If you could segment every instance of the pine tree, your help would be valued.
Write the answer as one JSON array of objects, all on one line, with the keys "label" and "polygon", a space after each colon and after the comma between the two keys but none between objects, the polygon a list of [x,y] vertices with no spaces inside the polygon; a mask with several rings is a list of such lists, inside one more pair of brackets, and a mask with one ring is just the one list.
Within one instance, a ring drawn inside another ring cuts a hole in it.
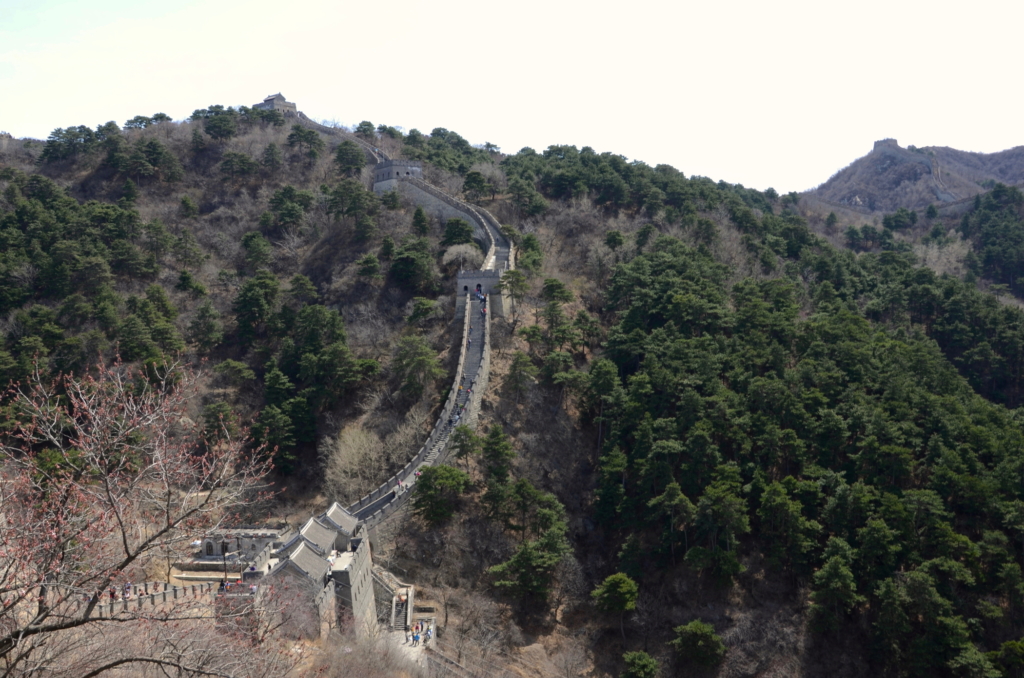
[{"label": "pine tree", "polygon": [[412,225],[414,233],[425,237],[429,232],[429,221],[422,207],[417,207],[414,213]]},{"label": "pine tree", "polygon": [[513,355],[511,364],[508,372],[503,382],[503,386],[511,392],[515,394],[515,402],[518,406],[519,397],[535,380],[538,370],[528,355],[520,351],[516,351]]},{"label": "pine tree", "polygon": [[359,267],[358,272],[360,276],[368,277],[374,279],[381,278],[380,273],[381,267],[379,259],[373,253],[368,253],[356,263]]},{"label": "pine tree", "polygon": [[465,425],[460,425],[455,427],[450,439],[450,448],[454,453],[456,459],[466,461],[468,469],[468,458],[481,452],[483,440],[480,436],[477,436],[471,428]]},{"label": "pine tree", "polygon": [[511,471],[511,462],[515,457],[515,452],[510,441],[500,425],[495,424],[489,430],[482,447],[482,453],[488,485],[495,484],[503,484],[507,482]]},{"label": "pine tree", "polygon": [[208,351],[220,343],[223,337],[223,329],[219,321],[220,315],[214,308],[210,301],[206,300],[199,307],[194,318],[189,325],[187,334],[190,341],[194,343],[203,351]]},{"label": "pine tree", "polygon": [[276,173],[283,166],[283,155],[279,147],[274,143],[269,143],[262,154],[261,163],[266,170],[272,174]]},{"label": "pine tree", "polygon": [[293,421],[276,405],[269,405],[261,411],[252,427],[252,435],[254,442],[265,446],[274,452],[275,465],[279,471],[285,474],[290,474],[294,468],[295,455],[294,451],[295,441]]},{"label": "pine tree", "polygon": [[469,489],[472,483],[468,474],[450,466],[425,466],[415,484],[414,512],[434,527],[450,519],[456,510],[459,497]]},{"label": "pine tree", "polygon": [[624,640],[624,616],[626,612],[635,609],[639,591],[638,584],[627,575],[620,572],[608,576],[591,594],[598,608],[604,611],[620,614],[620,629]]},{"label": "pine tree", "polygon": [[814,574],[813,580],[812,603],[812,614],[823,628],[831,630],[837,628],[843,616],[865,599],[857,593],[853,574],[850,568],[850,563],[841,556],[833,556],[827,560],[820,570]]},{"label": "pine tree", "polygon": [[121,201],[127,206],[133,205],[140,195],[137,185],[130,178],[125,180],[124,184],[122,186],[122,194]]},{"label": "pine tree", "polygon": [[184,219],[195,219],[199,214],[199,209],[197,204],[188,194],[181,196],[179,214]]},{"label": "pine tree", "polygon": [[624,652],[623,659],[626,665],[625,671],[621,674],[621,678],[657,678],[660,668],[657,660],[646,652],[639,651]]},{"label": "pine tree", "polygon": [[656,511],[667,519],[667,528],[666,533],[669,544],[673,564],[675,563],[674,550],[677,532],[681,531],[688,549],[688,539],[686,533],[686,527],[693,522],[696,515],[696,508],[693,504],[682,492],[677,482],[671,482],[660,496],[649,501],[648,506]]},{"label": "pine tree", "polygon": [[676,638],[668,643],[676,652],[680,659],[697,665],[701,667],[711,667],[720,664],[726,653],[726,648],[721,639],[715,632],[712,625],[699,620],[695,620],[685,625],[679,626],[674,629]]},{"label": "pine tree", "polygon": [[444,370],[441,366],[436,354],[424,338],[417,336],[408,336],[401,339],[398,345],[394,362],[394,370],[402,380],[402,390],[412,396],[418,398],[422,393],[427,384],[443,376]]},{"label": "pine tree", "polygon": [[366,158],[364,152],[358,145],[351,141],[346,140],[337,146],[335,153],[335,162],[339,173],[344,176],[358,176],[362,169],[366,163]]}]

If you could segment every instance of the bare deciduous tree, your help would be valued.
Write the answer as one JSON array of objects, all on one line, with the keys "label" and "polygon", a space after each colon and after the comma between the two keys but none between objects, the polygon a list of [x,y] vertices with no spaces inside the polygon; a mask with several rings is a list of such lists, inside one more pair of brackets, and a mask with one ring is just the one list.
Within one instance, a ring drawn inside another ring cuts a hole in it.
[{"label": "bare deciduous tree", "polygon": [[448,248],[445,252],[442,258],[442,262],[447,268],[457,263],[461,270],[478,270],[483,263],[484,255],[477,246],[470,244],[459,244]]},{"label": "bare deciduous tree", "polygon": [[566,678],[577,678],[583,674],[589,664],[585,640],[579,637],[574,637],[567,642],[553,658],[553,662],[559,671],[559,676]]},{"label": "bare deciduous tree", "polygon": [[375,433],[356,425],[342,429],[335,438],[326,438],[322,441],[320,449],[322,466],[324,471],[324,485],[328,495],[334,500],[346,503],[358,499],[367,488],[373,484],[373,480],[386,471],[383,443]]},{"label": "bare deciduous tree", "polygon": [[[65,376],[48,383],[38,374],[9,394],[16,421],[0,449],[0,676],[34,675],[45,665],[48,675],[92,676],[117,667],[141,676],[148,668],[172,671],[180,675],[264,674],[260,667],[280,666],[276,650],[220,628],[221,609],[193,596],[163,601],[158,605],[121,605],[100,615],[100,608],[124,582],[143,581],[146,570],[159,569],[167,558],[183,556],[194,538],[215,528],[258,496],[271,463],[262,450],[251,451],[225,427],[220,442],[207,445],[200,430],[184,418],[186,405],[197,397],[197,374],[171,365],[164,380],[117,365],[85,378]],[[215,649],[242,644],[245,652],[217,653]]]}]

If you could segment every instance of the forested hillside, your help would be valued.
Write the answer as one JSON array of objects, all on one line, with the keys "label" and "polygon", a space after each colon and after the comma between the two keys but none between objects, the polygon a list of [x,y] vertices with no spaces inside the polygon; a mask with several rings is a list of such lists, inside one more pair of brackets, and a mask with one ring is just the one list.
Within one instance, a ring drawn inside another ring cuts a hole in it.
[{"label": "forested hillside", "polygon": [[[385,553],[444,608],[438,640],[500,675],[576,676],[763,675],[1019,676],[1024,662],[1024,372],[1024,311],[984,290],[989,280],[1016,292],[1023,199],[1017,190],[996,185],[960,217],[893,209],[881,229],[834,232],[801,216],[801,196],[756,191],[584,148],[558,146],[506,156],[439,127],[429,135],[366,122],[355,131],[396,156],[423,159],[428,181],[491,209],[518,247],[518,269],[503,280],[516,312],[493,323],[493,366],[480,430],[458,429],[453,466],[430,469],[416,491],[415,509]],[[436,222],[395,195],[374,196],[361,148],[258,111],[210,106],[183,123],[143,115],[125,124],[58,129],[47,142],[15,141],[0,147],[0,312],[4,318],[3,379],[18,381],[33,371],[81,373],[118,358],[139,364],[154,378],[184,362],[203,367],[203,395],[190,414],[214,439],[251,420],[254,439],[276,448],[277,478],[289,488],[269,506],[273,514],[360,497],[414,453],[439,402],[456,349],[452,275],[479,252],[464,224]],[[926,254],[961,240],[975,251],[962,276],[941,271]],[[346,675],[353,658],[333,657],[327,675]]]}]

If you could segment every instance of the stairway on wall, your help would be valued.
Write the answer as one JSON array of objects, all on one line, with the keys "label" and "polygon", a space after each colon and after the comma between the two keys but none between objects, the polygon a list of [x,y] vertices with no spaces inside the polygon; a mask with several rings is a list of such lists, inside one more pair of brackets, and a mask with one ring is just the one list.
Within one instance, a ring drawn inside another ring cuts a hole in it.
[{"label": "stairway on wall", "polygon": [[392,630],[403,630],[407,625],[407,601],[396,600],[394,615],[391,626]]}]

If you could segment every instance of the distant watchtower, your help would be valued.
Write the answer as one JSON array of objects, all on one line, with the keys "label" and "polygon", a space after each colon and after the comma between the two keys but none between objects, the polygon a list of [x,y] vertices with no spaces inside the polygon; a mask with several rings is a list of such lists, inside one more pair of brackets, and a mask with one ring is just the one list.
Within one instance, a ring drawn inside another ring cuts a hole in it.
[{"label": "distant watchtower", "polygon": [[374,170],[374,184],[373,188],[376,193],[380,193],[395,189],[398,180],[404,178],[411,178],[422,179],[422,162],[414,160],[394,159],[378,163]]},{"label": "distant watchtower", "polygon": [[297,113],[297,105],[292,102],[287,102],[285,98],[280,92],[266,97],[262,103],[254,104],[252,108],[262,110],[278,110],[285,114],[293,114]]}]

